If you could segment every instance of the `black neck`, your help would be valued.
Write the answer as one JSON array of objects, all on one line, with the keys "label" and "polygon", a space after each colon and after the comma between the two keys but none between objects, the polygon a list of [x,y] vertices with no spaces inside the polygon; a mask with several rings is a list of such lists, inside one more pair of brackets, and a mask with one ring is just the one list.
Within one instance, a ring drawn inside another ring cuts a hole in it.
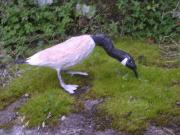
[{"label": "black neck", "polygon": [[114,48],[114,46],[112,42],[109,38],[102,34],[96,34],[98,35],[93,35],[91,36],[95,43],[100,46],[104,48],[104,49],[107,53],[108,55],[117,59],[121,61],[126,57],[127,53],[124,52],[124,51]]}]

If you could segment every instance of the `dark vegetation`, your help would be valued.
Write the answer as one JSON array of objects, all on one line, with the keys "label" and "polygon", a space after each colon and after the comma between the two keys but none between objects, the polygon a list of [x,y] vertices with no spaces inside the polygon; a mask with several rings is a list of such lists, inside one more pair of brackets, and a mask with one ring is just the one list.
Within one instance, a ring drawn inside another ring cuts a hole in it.
[{"label": "dark vegetation", "polygon": [[[155,0],[151,1],[125,0],[99,1],[92,0],[87,2],[82,0],[71,0],[65,1],[61,0],[57,0],[51,5],[42,6],[38,6],[34,4],[34,0],[13,0],[10,2],[1,2],[0,7],[0,18],[1,22],[0,29],[0,44],[6,51],[8,55],[14,58],[21,55],[21,56],[30,55],[32,52],[32,48],[37,47],[36,49],[41,48],[45,44],[51,44],[62,41],[70,35],[77,35],[85,33],[105,33],[113,37],[126,36],[131,36],[136,37],[147,40],[150,42],[167,42],[172,41],[169,39],[177,39],[179,32],[179,22],[178,17],[175,17],[174,12],[179,11],[179,2],[173,0],[165,1],[161,0],[157,1]],[[85,15],[83,13],[76,10],[77,3],[85,3],[91,5],[92,11],[91,16]]]}]

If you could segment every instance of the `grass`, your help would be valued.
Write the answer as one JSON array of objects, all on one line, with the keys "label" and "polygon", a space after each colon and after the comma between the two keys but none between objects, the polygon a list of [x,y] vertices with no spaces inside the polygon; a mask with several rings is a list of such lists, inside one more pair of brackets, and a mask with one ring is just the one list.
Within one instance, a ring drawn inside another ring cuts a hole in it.
[{"label": "grass", "polygon": [[[37,125],[37,123],[40,124],[44,122],[50,124],[56,123],[59,118],[59,116],[65,114],[69,113],[72,109],[72,98],[65,94],[63,92],[56,88],[57,89],[52,89],[50,88],[44,92],[37,95],[33,97],[28,101],[26,105],[23,106],[20,110],[20,111],[22,114],[22,115],[26,116],[27,121],[29,121],[31,127],[32,126]],[[50,123],[49,121],[50,118]]]},{"label": "grass", "polygon": [[60,115],[66,114],[70,112],[73,108],[73,104],[74,100],[70,95],[59,89],[59,84],[57,79],[56,72],[50,69],[46,68],[40,68],[25,66],[20,67],[24,70],[28,70],[22,76],[14,80],[9,87],[4,90],[1,90],[0,97],[0,107],[1,109],[5,107],[7,105],[14,101],[21,96],[26,93],[28,93],[31,97],[26,104],[22,106],[20,110],[21,114],[25,116],[26,117],[26,121],[29,121],[29,125],[30,127],[41,124],[42,122],[46,121],[47,117],[49,113],[51,114],[51,118],[49,123],[54,122],[58,119]]},{"label": "grass", "polygon": [[[122,73],[122,75],[117,75],[119,74],[114,73],[114,78],[113,76],[109,77],[114,79],[101,79],[107,75],[105,74],[99,74],[100,77],[94,80],[94,85],[93,89],[89,95],[95,95],[99,97],[103,96],[104,97],[110,97],[106,101],[100,108],[104,111],[113,116],[115,120],[114,122],[114,126],[120,129],[124,129],[131,131],[137,130],[143,126],[147,126],[146,123],[147,121],[155,118],[162,114],[166,114],[171,113],[171,115],[179,115],[180,111],[178,107],[175,107],[176,101],[180,99],[179,95],[180,93],[179,86],[173,86],[172,82],[180,77],[180,70],[166,70],[155,68],[147,68],[143,66],[139,66],[139,69],[141,76],[139,80],[136,80],[133,76],[126,73]],[[109,85],[103,85],[106,84],[111,84]]]},{"label": "grass", "polygon": [[[90,81],[92,87],[90,91],[82,96],[84,98],[105,98],[105,102],[98,107],[102,112],[112,116],[113,118],[113,126],[120,130],[132,131],[133,132],[145,128],[151,120],[159,123],[167,122],[171,116],[176,116],[180,115],[180,108],[176,106],[176,102],[180,100],[180,68],[168,69],[163,67],[164,61],[161,57],[157,46],[148,44],[128,38],[129,39],[118,39],[115,46],[128,52],[134,56],[138,64],[139,79],[135,79],[133,72],[123,66],[117,61],[108,56],[102,48],[97,47],[91,56],[83,63],[73,68],[74,69],[88,72],[94,79],[88,80],[86,77],[85,82]],[[56,121],[59,115],[67,114],[73,110],[73,104],[76,104],[74,97],[67,94],[61,89],[60,90],[55,70],[44,68],[32,68],[32,70],[27,71],[23,76],[14,80],[9,87],[1,91],[0,96],[0,108],[4,107],[11,102],[13,102],[16,98],[25,93],[29,93],[31,96],[30,100],[20,109],[21,114],[26,116],[26,120],[29,121],[30,126],[38,125],[44,121],[46,121],[48,113],[51,112],[52,116],[49,121]],[[72,78],[64,74],[65,82],[70,82],[76,84],[84,85],[84,81],[83,77],[74,77]],[[160,119],[161,115],[163,119]]]}]

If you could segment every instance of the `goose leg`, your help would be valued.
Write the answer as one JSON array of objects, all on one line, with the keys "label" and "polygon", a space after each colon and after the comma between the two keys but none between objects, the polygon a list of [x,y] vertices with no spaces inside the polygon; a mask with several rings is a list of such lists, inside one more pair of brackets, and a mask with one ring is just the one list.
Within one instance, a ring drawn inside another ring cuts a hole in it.
[{"label": "goose leg", "polygon": [[65,84],[61,76],[61,72],[60,74],[61,70],[59,69],[57,69],[57,73],[60,84],[61,87],[66,91],[71,94],[73,94],[76,89],[77,89],[78,85]]},{"label": "goose leg", "polygon": [[71,75],[72,76],[78,74],[79,75],[88,76],[88,73],[84,72],[76,71],[65,71],[66,73]]}]

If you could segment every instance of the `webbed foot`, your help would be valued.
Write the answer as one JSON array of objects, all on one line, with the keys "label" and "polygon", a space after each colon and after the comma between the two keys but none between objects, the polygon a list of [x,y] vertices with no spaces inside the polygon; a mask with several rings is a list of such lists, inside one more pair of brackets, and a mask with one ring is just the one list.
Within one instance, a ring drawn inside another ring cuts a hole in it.
[{"label": "webbed foot", "polygon": [[78,85],[73,85],[67,84],[69,85],[65,85],[63,86],[64,90],[71,94],[75,93],[75,91],[78,87]]}]

